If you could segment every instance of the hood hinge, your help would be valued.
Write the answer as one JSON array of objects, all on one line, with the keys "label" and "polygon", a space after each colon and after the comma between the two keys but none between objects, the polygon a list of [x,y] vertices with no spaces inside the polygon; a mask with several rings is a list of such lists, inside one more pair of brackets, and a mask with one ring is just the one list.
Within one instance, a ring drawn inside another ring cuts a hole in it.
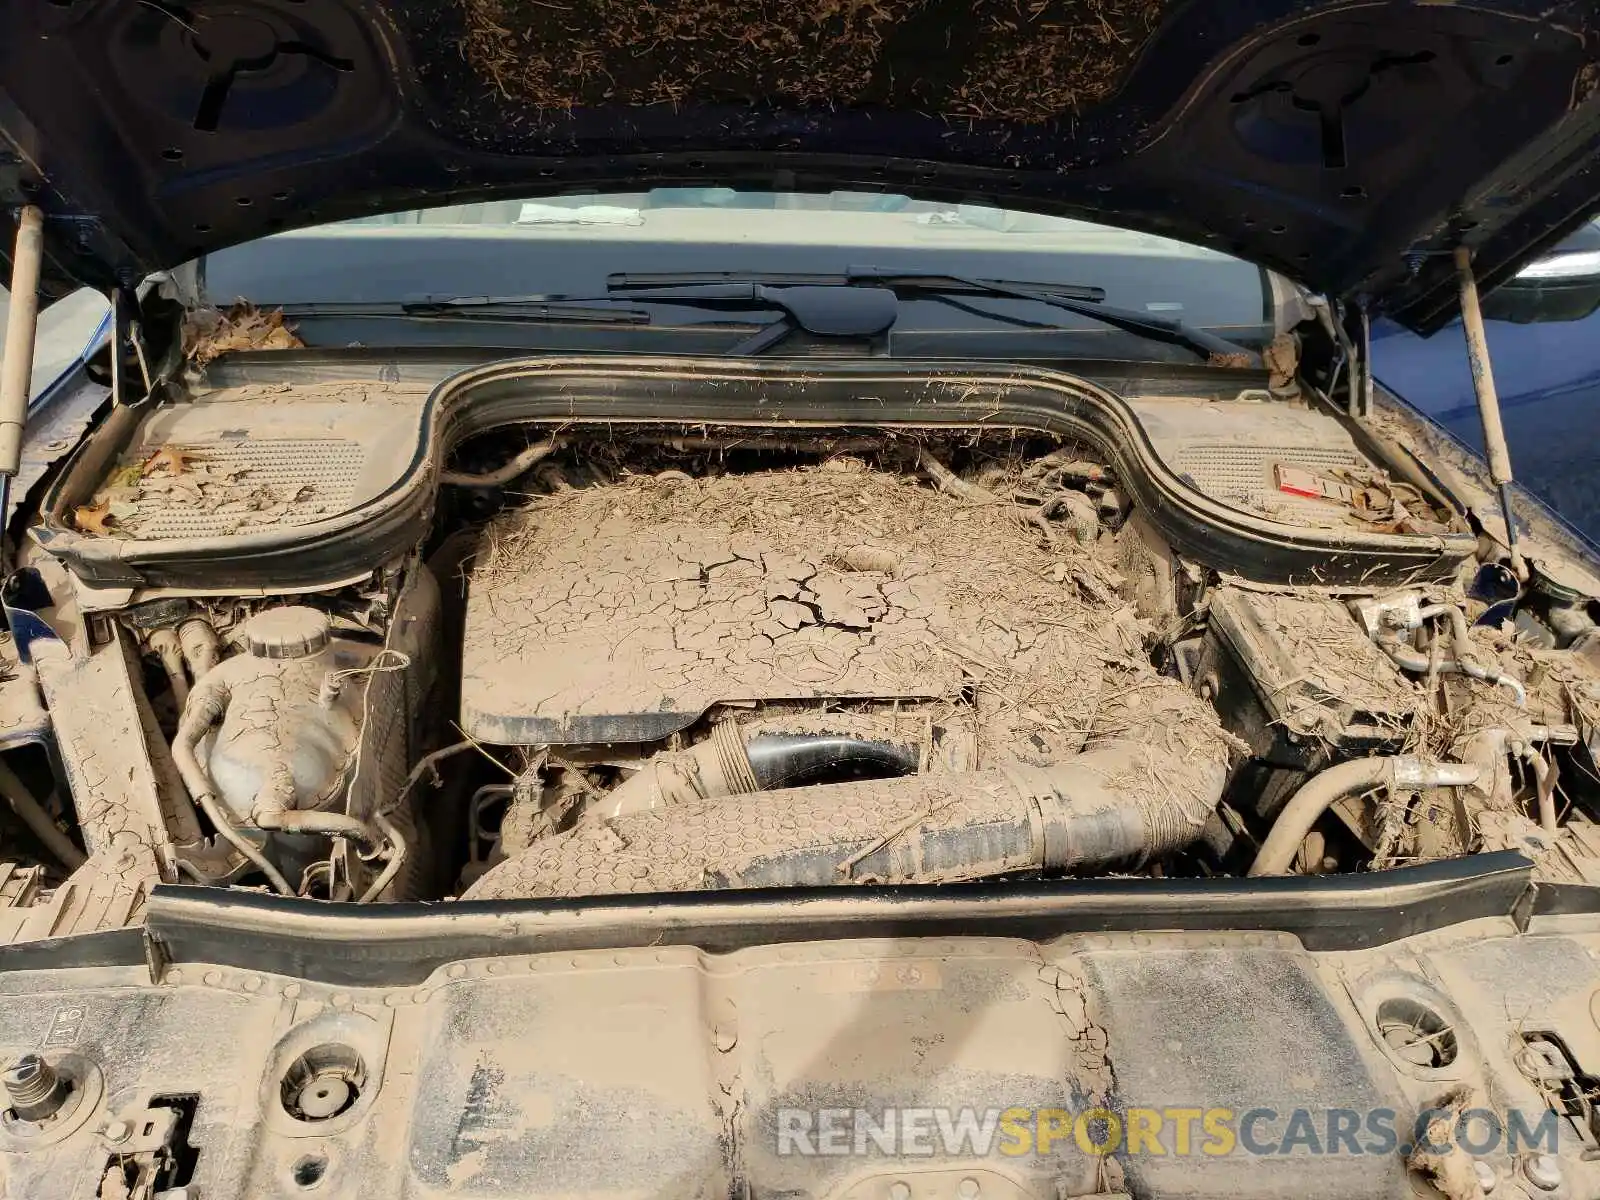
[{"label": "hood hinge", "polygon": [[138,298],[133,290],[119,287],[110,294],[113,327],[111,362],[113,400],[117,405],[135,405],[148,400],[154,392],[156,381],[151,371],[149,354],[139,316]]},{"label": "hood hinge", "polygon": [[1360,304],[1361,343],[1358,347],[1349,330],[1349,315],[1344,302],[1317,295],[1309,298],[1308,302],[1320,325],[1337,348],[1326,391],[1326,399],[1331,403],[1337,403],[1337,391],[1342,380],[1347,392],[1346,411],[1354,419],[1365,419],[1371,412],[1372,387],[1369,330],[1365,301]]},{"label": "hood hinge", "polygon": [[1359,385],[1352,401],[1357,410],[1354,415],[1363,420],[1370,419],[1373,411],[1374,385],[1371,346],[1371,317],[1368,297],[1362,295],[1357,302],[1359,318],[1359,347],[1356,379]]},{"label": "hood hinge", "polygon": [[163,395],[169,382],[181,367],[184,307],[163,294],[159,287],[123,288],[115,289],[110,295],[113,324],[112,351],[113,396],[118,405],[138,405]]}]

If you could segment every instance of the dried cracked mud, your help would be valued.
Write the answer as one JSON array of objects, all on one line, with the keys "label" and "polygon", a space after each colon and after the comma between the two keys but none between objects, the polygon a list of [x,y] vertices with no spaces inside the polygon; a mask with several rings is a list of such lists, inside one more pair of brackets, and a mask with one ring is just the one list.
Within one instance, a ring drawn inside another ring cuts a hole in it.
[{"label": "dried cracked mud", "polygon": [[688,722],[718,702],[882,698],[956,701],[977,692],[989,748],[1009,742],[1014,756],[1049,761],[1077,751],[1092,732],[1101,699],[1134,688],[1178,688],[1155,674],[1144,657],[1139,623],[1115,595],[1110,547],[1043,540],[1009,503],[975,503],[942,494],[915,478],[843,458],[813,466],[706,478],[631,476],[615,484],[560,492],[501,515],[485,530],[468,601],[463,693],[470,733],[492,741],[493,719],[471,728],[473,715],[534,715],[562,725],[576,715],[676,712]]}]

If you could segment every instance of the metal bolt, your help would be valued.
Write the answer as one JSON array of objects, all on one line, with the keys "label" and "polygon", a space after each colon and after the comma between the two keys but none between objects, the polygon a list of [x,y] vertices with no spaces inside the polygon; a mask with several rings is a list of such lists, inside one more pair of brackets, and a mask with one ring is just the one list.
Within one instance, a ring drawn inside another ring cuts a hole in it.
[{"label": "metal bolt", "polygon": [[337,1076],[324,1076],[312,1080],[300,1091],[296,1102],[307,1120],[315,1121],[328,1119],[338,1114],[350,1105],[354,1096],[354,1090],[348,1080]]},{"label": "metal bolt", "polygon": [[889,1186],[888,1193],[890,1200],[910,1200],[911,1190],[907,1183],[897,1180]]},{"label": "metal bolt", "polygon": [[40,1122],[48,1119],[60,1111],[70,1091],[70,1086],[49,1063],[36,1054],[30,1053],[17,1060],[0,1079],[11,1102],[10,1106],[20,1120],[32,1122]]},{"label": "metal bolt", "polygon": [[120,1120],[111,1120],[104,1129],[104,1135],[109,1142],[118,1143],[126,1140],[132,1131],[127,1122]]},{"label": "metal bolt", "polygon": [[1497,1173],[1492,1165],[1481,1159],[1474,1159],[1473,1164],[1473,1169],[1480,1187],[1486,1195],[1494,1191],[1498,1179]]},{"label": "metal bolt", "polygon": [[961,1180],[957,1187],[957,1193],[961,1200],[976,1200],[980,1193],[980,1186],[977,1180],[967,1176]]},{"label": "metal bolt", "polygon": [[1559,1188],[1562,1182],[1562,1173],[1560,1161],[1557,1157],[1546,1153],[1526,1158],[1522,1164],[1524,1173],[1529,1181],[1537,1188],[1547,1191],[1553,1191]]}]

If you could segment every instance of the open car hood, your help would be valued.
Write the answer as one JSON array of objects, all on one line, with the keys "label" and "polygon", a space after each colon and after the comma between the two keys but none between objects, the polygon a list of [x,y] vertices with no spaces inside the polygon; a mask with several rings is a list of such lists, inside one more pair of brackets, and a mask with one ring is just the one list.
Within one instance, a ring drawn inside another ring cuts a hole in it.
[{"label": "open car hood", "polygon": [[1580,223],[1600,198],[1600,6],[1593,3],[1335,3],[1279,0],[676,0],[655,6],[620,0],[14,0],[0,9],[0,192],[9,216],[29,200],[47,213],[47,286],[124,284],[202,253],[287,228],[359,215],[497,196],[713,183],[759,189],[875,189],[1078,216],[1192,240],[1266,264],[1323,292],[1368,302],[1420,330],[1443,324],[1456,303],[1448,250],[1465,240],[1490,286]]}]

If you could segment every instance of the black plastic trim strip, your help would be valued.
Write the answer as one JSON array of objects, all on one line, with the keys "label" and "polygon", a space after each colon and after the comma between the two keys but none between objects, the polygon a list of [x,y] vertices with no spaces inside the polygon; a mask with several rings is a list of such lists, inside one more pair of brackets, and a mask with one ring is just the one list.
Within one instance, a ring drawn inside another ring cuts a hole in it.
[{"label": "black plastic trim strip", "polygon": [[164,885],[153,890],[146,911],[146,927],[167,964],[200,963],[239,967],[352,986],[401,986],[418,983],[443,964],[469,958],[656,945],[692,946],[720,953],[760,944],[874,937],[988,936],[1045,940],[1075,933],[1136,930],[1288,932],[1313,951],[1343,951],[1376,946],[1473,919],[1510,916],[1530,886],[1532,862],[1513,852],[1499,852],[1364,875],[1228,880],[1122,879],[954,886],[793,889],[509,902],[463,902],[444,905],[339,906],[232,890]]},{"label": "black plastic trim strip", "polygon": [[1586,884],[1566,883],[1539,883],[1534,886],[1529,913],[1530,917],[1580,915],[1600,915],[1600,887]]},{"label": "black plastic trim strip", "polygon": [[87,537],[69,527],[70,497],[81,482],[74,471],[50,491],[39,540],[91,584],[204,588],[216,584],[218,564],[225,561],[229,586],[301,589],[332,586],[391,561],[414,547],[433,510],[440,466],[454,446],[478,433],[513,423],[681,423],[797,427],[1020,428],[1078,439],[1093,445],[1115,466],[1132,500],[1180,554],[1204,565],[1240,572],[1264,583],[1385,586],[1449,578],[1477,546],[1472,536],[1410,537],[1350,531],[1329,534],[1259,519],[1210,498],[1172,472],[1160,459],[1131,408],[1119,396],[1086,380],[1034,366],[812,360],[731,361],[620,357],[582,359],[552,358],[509,360],[462,372],[436,386],[424,405],[415,456],[397,484],[359,508],[322,521],[268,533],[155,542]]},{"label": "black plastic trim strip", "polygon": [[[496,347],[380,345],[355,347],[327,346],[275,351],[243,351],[226,355],[206,368],[206,382],[214,390],[251,384],[315,384],[331,379],[401,383],[431,388],[464,371],[493,364],[512,357],[532,358],[536,356],[512,346]],[[1263,370],[1240,368],[1220,369],[1188,359],[1171,362],[1144,358],[1044,355],[1023,358],[1013,355],[999,361],[983,356],[943,364],[974,367],[997,362],[1036,367],[1085,380],[1107,390],[1141,396],[1181,396],[1216,401],[1233,400],[1243,389],[1266,388],[1270,376]]]},{"label": "black plastic trim strip", "polygon": [[0,972],[138,966],[147,963],[145,936],[142,928],[132,927],[21,942],[0,946]]}]

